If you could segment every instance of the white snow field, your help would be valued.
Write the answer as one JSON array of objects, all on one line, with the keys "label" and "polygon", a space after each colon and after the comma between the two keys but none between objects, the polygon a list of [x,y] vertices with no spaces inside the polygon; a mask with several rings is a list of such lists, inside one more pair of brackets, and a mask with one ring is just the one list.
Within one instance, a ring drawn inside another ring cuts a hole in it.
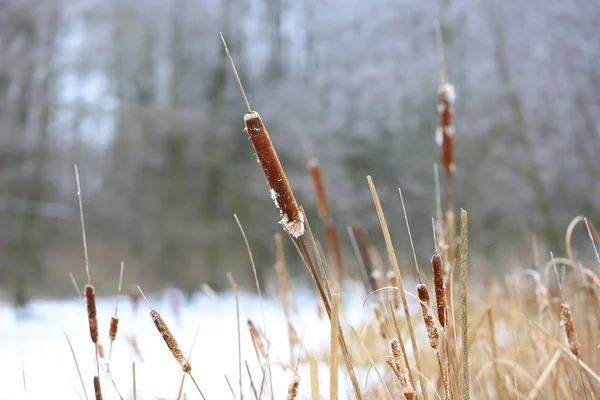
[{"label": "white snow field", "polygon": [[[95,352],[90,337],[84,300],[78,297],[67,300],[35,300],[24,310],[17,310],[5,303],[0,303],[0,400],[37,399],[94,399],[93,378],[95,374]],[[168,295],[148,295],[151,305],[161,313],[185,354],[189,353],[196,331],[197,337],[190,361],[193,375],[207,400],[232,398],[226,375],[239,399],[237,327],[234,293],[221,294],[217,300],[198,292],[187,302],[182,302],[178,319]],[[137,400],[176,399],[183,373],[152,322],[147,305],[141,299],[137,314],[133,313],[129,300],[123,295],[119,308],[119,331],[113,347],[110,368],[118,391],[124,399],[133,399],[132,362],[136,362]],[[272,300],[264,299],[267,333],[270,341],[273,385],[276,400],[286,398],[288,386],[294,373],[281,367],[290,361],[287,327],[280,305]],[[315,294],[306,290],[295,293],[299,311],[293,318],[295,327],[303,341],[303,359],[309,353],[316,356],[327,354],[329,344],[329,321],[318,319]],[[246,321],[249,317],[262,332],[263,326],[259,301],[256,295],[240,292],[240,313],[242,344],[242,361],[248,361],[255,385],[260,385],[261,372],[249,334]],[[362,308],[363,291],[355,287],[344,290],[359,291],[360,296],[352,296],[352,303],[346,302],[343,318],[344,325],[350,324],[360,331],[372,314],[370,307]],[[108,357],[110,345],[108,337],[110,318],[114,311],[116,297],[98,297],[97,302],[100,336],[105,352],[105,361]],[[308,363],[302,362],[299,369],[300,382],[299,399],[310,399],[310,381]],[[119,399],[119,395],[106,376],[105,368],[101,367],[100,377],[104,399]],[[351,398],[351,389],[340,359],[340,399]],[[321,396],[326,399],[328,391],[328,365],[320,362],[319,369]],[[185,399],[202,399],[190,378],[186,378],[184,386]],[[247,371],[243,365],[242,384],[245,399],[252,397]],[[377,375],[360,367],[357,373],[364,389],[366,375],[371,383]],[[83,377],[83,386],[65,335],[70,339]],[[135,352],[126,338],[137,337],[142,360]],[[350,351],[358,351],[359,344],[346,334]]]}]

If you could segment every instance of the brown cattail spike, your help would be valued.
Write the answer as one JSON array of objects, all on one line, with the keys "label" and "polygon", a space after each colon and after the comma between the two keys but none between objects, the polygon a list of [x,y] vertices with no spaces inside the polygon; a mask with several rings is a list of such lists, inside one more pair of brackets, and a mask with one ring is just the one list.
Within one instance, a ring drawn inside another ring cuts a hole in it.
[{"label": "brown cattail spike", "polygon": [[85,285],[85,296],[88,316],[88,320],[91,339],[95,344],[98,340],[98,325],[96,307],[95,288],[90,284]]},{"label": "brown cattail spike", "polygon": [[453,86],[448,83],[444,83],[438,89],[438,103],[439,125],[436,131],[436,141],[441,147],[441,152],[442,166],[448,175],[453,175],[455,171],[454,146],[454,140],[455,128],[453,122],[453,106],[455,99],[455,91]]},{"label": "brown cattail spike", "polygon": [[93,381],[94,386],[95,398],[97,400],[102,400],[102,396],[99,378],[98,376],[94,376]]},{"label": "brown cattail spike", "polygon": [[571,351],[575,356],[579,356],[580,352],[580,344],[575,328],[571,312],[569,306],[565,303],[561,301],[561,323],[566,343],[569,347]]},{"label": "brown cattail spike", "polygon": [[394,371],[401,384],[405,388],[412,388],[412,384],[409,378],[407,367],[403,356],[401,352],[399,340],[395,338],[390,341],[390,345],[392,352]]},{"label": "brown cattail spike", "polygon": [[281,222],[291,235],[297,238],[304,234],[304,221],[288,181],[271,140],[262,120],[257,112],[252,111],[245,114],[244,119],[246,130],[256,152],[258,160],[262,167],[271,190],[271,197],[280,210],[281,214]]},{"label": "brown cattail spike", "polygon": [[111,318],[111,322],[110,326],[109,335],[110,340],[113,341],[117,338],[116,337],[118,329],[119,317],[115,316],[112,316]]},{"label": "brown cattail spike", "polygon": [[165,342],[173,355],[182,368],[185,373],[190,373],[191,369],[192,369],[190,364],[180,348],[176,340],[170,331],[167,325],[158,311],[153,309],[150,311],[150,315],[157,329],[162,336]]},{"label": "brown cattail spike", "polygon": [[299,382],[300,382],[300,378],[298,376],[294,376],[288,390],[288,394],[287,399],[290,400],[294,400],[297,398]]},{"label": "brown cattail spike", "polygon": [[263,358],[267,358],[267,354],[265,346],[261,336],[258,330],[253,323],[250,319],[247,321],[249,330],[253,343],[256,349],[261,355]]},{"label": "brown cattail spike", "polygon": [[438,319],[441,325],[445,330],[446,324],[446,311],[447,307],[446,296],[446,289],[444,277],[444,273],[442,259],[440,255],[437,253],[433,255],[431,262],[432,262],[433,276],[436,300]]},{"label": "brown cattail spike", "polygon": [[418,296],[421,303],[422,312],[427,331],[430,344],[433,349],[437,349],[439,345],[439,335],[434,323],[432,315],[430,309],[430,298],[428,290],[425,284],[419,284],[417,287]]},{"label": "brown cattail spike", "polygon": [[323,218],[330,216],[329,203],[327,197],[326,190],[323,178],[319,164],[316,159],[311,159],[308,163],[308,167],[311,177],[312,178],[317,199],[317,205],[319,216]]}]

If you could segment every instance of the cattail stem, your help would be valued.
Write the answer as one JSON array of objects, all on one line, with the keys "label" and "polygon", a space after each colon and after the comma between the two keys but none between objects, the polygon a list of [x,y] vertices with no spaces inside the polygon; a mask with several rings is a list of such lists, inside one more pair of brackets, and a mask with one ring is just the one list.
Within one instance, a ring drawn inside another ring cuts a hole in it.
[{"label": "cattail stem", "polygon": [[468,250],[467,246],[468,234],[468,227],[467,212],[463,209],[461,209],[461,296],[461,312],[462,356],[463,399],[469,400],[469,371],[468,332],[468,288],[467,284],[468,268]]},{"label": "cattail stem", "polygon": [[316,358],[314,356],[310,356],[309,359],[310,368],[311,388],[311,400],[319,400],[320,396],[318,376],[318,366]]},{"label": "cattail stem", "polygon": [[339,315],[340,297],[338,293],[333,293],[331,299],[332,307],[331,311],[330,336],[330,395],[329,399],[333,400],[337,400],[338,396],[338,354],[339,333],[338,335],[339,327]]}]

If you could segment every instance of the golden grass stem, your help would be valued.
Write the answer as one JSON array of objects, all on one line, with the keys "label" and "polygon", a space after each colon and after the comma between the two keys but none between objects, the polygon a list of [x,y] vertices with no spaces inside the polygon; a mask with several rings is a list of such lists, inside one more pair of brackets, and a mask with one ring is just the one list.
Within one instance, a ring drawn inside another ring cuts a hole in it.
[{"label": "golden grass stem", "polygon": [[[388,228],[378,195],[373,182],[371,176],[367,176],[367,180],[370,188],[379,220],[385,240],[389,258],[394,270],[398,283],[405,315],[408,327],[416,365],[417,369],[421,371],[421,367],[418,348],[415,336],[410,313],[407,301],[402,277],[399,266],[393,246]],[[427,400],[427,393],[424,380],[421,377],[420,384],[424,400]]]},{"label": "golden grass stem", "polygon": [[534,400],[544,385],[550,375],[553,371],[556,364],[560,358],[561,354],[562,353],[560,349],[557,349],[536,381],[533,387],[526,397],[530,400]]},{"label": "golden grass stem", "polygon": [[461,256],[461,323],[462,349],[462,361],[463,399],[468,400],[469,398],[469,357],[468,334],[468,255],[468,249],[467,245],[468,235],[468,217],[467,212],[463,209],[461,209],[461,244],[460,248]]},{"label": "golden grass stem", "polygon": [[337,400],[338,396],[338,365],[339,343],[339,319],[340,297],[339,293],[333,293],[331,297],[331,312],[330,335],[330,400]]},{"label": "golden grass stem", "polygon": [[309,359],[310,370],[311,386],[311,400],[320,400],[320,395],[318,375],[318,365],[317,360],[314,356],[310,356]]}]

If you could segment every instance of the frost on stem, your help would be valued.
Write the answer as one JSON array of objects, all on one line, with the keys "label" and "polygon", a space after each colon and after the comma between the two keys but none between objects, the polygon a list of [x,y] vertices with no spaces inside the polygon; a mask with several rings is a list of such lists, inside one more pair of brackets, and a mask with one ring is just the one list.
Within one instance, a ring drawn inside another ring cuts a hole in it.
[{"label": "frost on stem", "polygon": [[304,220],[284,171],[278,158],[277,154],[262,120],[257,112],[252,111],[245,114],[244,119],[246,129],[271,190],[271,197],[280,209],[281,217],[281,222],[291,235],[297,238],[304,234]]}]

